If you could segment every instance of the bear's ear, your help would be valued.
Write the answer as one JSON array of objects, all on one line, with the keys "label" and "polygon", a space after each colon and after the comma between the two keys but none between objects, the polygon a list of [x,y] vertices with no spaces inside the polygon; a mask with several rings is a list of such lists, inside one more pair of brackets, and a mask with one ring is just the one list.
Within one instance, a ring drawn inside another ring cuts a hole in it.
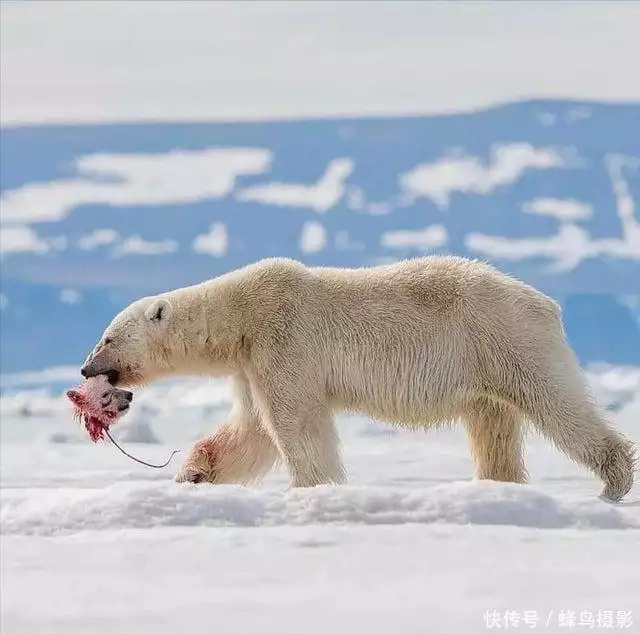
[{"label": "bear's ear", "polygon": [[169,301],[163,298],[159,298],[154,301],[145,311],[144,315],[148,320],[156,322],[163,322],[167,320],[171,312],[172,307]]}]

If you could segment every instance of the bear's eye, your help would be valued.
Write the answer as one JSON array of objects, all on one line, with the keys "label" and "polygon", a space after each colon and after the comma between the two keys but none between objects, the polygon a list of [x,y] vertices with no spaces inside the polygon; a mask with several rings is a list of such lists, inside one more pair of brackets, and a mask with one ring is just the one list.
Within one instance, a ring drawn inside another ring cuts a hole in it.
[{"label": "bear's eye", "polygon": [[109,393],[108,391],[106,392],[105,392],[101,395],[101,399],[102,397],[103,399],[107,397],[108,397]]},{"label": "bear's eye", "polygon": [[113,341],[113,339],[109,337],[106,337],[104,340],[104,344],[107,345],[112,343]]}]

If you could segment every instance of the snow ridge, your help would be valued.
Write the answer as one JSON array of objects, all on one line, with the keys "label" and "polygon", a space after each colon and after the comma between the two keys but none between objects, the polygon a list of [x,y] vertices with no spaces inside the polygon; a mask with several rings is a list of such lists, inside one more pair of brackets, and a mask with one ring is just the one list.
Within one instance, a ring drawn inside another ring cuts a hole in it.
[{"label": "snow ridge", "polygon": [[0,524],[3,534],[54,535],[89,530],[149,529],[163,527],[238,527],[324,525],[371,525],[435,524],[512,526],[545,529],[640,529],[640,524],[620,506],[610,505],[596,498],[584,499],[553,497],[530,486],[490,482],[454,482],[436,486],[428,490],[410,490],[381,487],[336,487],[330,486],[284,491],[262,490],[233,486],[192,486],[161,482],[124,482],[97,489],[4,489],[0,514]]}]

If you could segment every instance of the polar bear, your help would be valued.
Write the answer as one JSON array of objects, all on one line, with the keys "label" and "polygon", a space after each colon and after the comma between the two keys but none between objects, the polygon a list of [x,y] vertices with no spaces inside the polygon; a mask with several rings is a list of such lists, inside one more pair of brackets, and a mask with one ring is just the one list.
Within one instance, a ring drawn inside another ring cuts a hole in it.
[{"label": "polar bear", "polygon": [[288,468],[294,488],[344,482],[345,476],[333,415],[337,411],[352,411],[407,428],[428,428],[459,421],[465,426],[476,478],[525,483],[528,477],[523,458],[523,436],[528,422],[567,456],[587,468],[604,482],[603,498],[618,501],[632,488],[635,456],[633,444],[613,428],[593,402],[576,359],[566,340],[558,304],[539,291],[481,261],[452,256],[427,256],[394,263],[354,269],[309,266],[287,258],[266,258],[196,285],[180,288],[133,302],[114,318],[80,370],[84,377],[106,374],[112,384],[133,387],[166,377],[180,375],[229,376],[234,383],[235,397],[229,420],[212,435],[197,442],[176,476],[176,481],[248,484],[259,480],[280,460]]}]

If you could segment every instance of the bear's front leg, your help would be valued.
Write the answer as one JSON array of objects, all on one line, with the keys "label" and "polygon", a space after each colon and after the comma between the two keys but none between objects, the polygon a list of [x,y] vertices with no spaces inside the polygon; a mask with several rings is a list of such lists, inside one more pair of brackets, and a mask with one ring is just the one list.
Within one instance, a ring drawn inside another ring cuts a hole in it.
[{"label": "bear's front leg", "polygon": [[223,484],[241,484],[246,485],[259,480],[275,465],[279,455],[272,441],[258,425],[245,425],[234,422],[223,424],[213,435],[201,439],[194,445],[183,465],[175,477],[175,481],[180,482]]},{"label": "bear's front leg", "polygon": [[[287,376],[280,378],[274,370],[271,374],[271,382],[255,386],[256,397],[264,422],[274,440],[291,477],[291,487],[310,487],[323,484],[343,483],[346,478],[341,456],[339,439],[330,409],[326,404],[313,396],[314,391],[292,386]],[[305,373],[301,372],[294,376],[304,377]]]}]

